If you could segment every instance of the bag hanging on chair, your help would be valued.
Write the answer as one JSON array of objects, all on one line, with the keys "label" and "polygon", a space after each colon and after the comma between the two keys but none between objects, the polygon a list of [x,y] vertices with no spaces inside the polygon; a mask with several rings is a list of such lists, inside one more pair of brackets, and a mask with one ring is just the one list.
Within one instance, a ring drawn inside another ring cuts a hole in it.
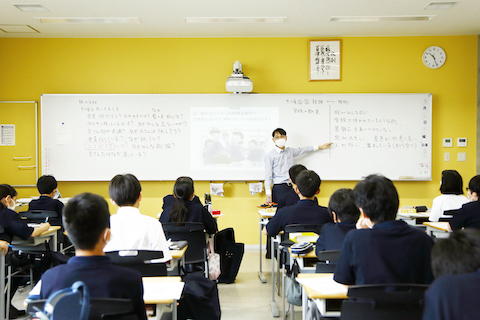
[{"label": "bag hanging on chair", "polygon": [[285,284],[286,296],[288,303],[297,306],[302,306],[302,287],[300,283],[296,281],[296,277],[299,272],[299,267],[297,261],[295,260],[290,270],[287,274],[287,276],[285,280]]}]

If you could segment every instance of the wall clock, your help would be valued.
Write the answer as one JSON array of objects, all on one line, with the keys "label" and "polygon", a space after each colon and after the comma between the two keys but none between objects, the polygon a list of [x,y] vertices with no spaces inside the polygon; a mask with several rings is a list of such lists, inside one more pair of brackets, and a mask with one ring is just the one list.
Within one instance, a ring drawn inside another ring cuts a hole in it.
[{"label": "wall clock", "polygon": [[432,69],[436,69],[440,68],[444,64],[446,60],[446,56],[445,52],[441,47],[435,46],[430,46],[424,51],[422,56],[422,60],[425,66]]}]

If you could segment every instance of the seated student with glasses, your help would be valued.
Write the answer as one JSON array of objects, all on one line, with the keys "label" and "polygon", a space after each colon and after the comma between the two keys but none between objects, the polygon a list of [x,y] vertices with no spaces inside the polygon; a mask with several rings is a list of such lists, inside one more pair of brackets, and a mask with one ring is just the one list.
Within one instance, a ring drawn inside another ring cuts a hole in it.
[{"label": "seated student with glasses", "polygon": [[88,288],[92,298],[119,298],[131,300],[135,313],[139,319],[147,319],[143,296],[142,276],[139,272],[118,266],[113,265],[112,261],[105,255],[103,250],[110,238],[110,215],[107,202],[101,196],[89,193],[83,193],[72,198],[64,208],[63,222],[67,233],[75,247],[75,256],[70,259],[67,264],[57,266],[46,271],[42,277],[41,289],[39,299],[46,299],[53,293],[61,289],[67,288],[77,281],[83,281]]},{"label": "seated student with glasses", "polygon": [[401,220],[396,220],[399,203],[398,193],[392,181],[381,175],[370,175],[356,185],[354,189],[355,201],[361,213],[361,217],[357,223],[357,229],[351,231],[346,235],[334,275],[334,280],[342,284],[349,285],[377,284],[394,283],[429,284],[433,279],[430,263],[430,252],[434,241],[423,231],[412,227]]}]

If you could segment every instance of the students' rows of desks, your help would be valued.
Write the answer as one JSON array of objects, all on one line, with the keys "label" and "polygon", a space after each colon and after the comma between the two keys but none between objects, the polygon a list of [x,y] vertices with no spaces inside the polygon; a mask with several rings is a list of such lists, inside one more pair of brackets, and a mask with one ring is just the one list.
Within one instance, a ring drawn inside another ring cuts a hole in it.
[{"label": "students' rows of desks", "polygon": [[[305,319],[309,301],[314,300],[319,310],[322,315],[339,315],[339,311],[328,312],[327,307],[327,300],[347,299],[347,287],[338,283],[333,280],[333,274],[329,273],[314,273],[315,267],[308,267],[305,262],[308,258],[316,260],[317,256],[313,250],[306,255],[300,256],[289,254],[293,259],[297,259],[300,268],[303,272],[299,274],[297,281],[301,283],[303,288],[302,299],[302,319]],[[399,213],[398,218],[404,220],[409,224],[416,227],[424,228],[427,234],[436,238],[443,238],[448,237],[448,222],[431,222],[427,221],[429,215],[424,213]],[[266,283],[267,281],[263,273],[262,267],[262,229],[275,214],[275,208],[271,209],[262,209],[258,210],[259,220],[259,248],[260,258],[258,275],[262,283]],[[274,243],[280,241],[274,237],[272,237],[271,255],[272,259],[271,269],[272,295],[271,308],[273,317],[279,317],[279,312],[275,297],[276,293],[281,296],[279,288],[277,292],[275,283],[279,283],[280,275],[277,269],[277,280],[274,282],[276,270],[275,264]],[[289,312],[293,316],[293,309]],[[283,300],[285,298],[283,293]]]}]

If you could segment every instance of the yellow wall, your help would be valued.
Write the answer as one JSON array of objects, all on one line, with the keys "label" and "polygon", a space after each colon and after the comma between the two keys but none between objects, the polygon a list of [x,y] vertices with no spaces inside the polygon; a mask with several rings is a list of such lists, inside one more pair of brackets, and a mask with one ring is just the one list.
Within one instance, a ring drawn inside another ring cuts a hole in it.
[{"label": "yellow wall", "polygon": [[[431,205],[431,199],[437,195],[441,170],[456,169],[463,175],[466,184],[475,173],[477,57],[477,36],[452,36],[447,37],[394,37],[342,38],[342,81],[308,82],[308,38],[168,39],[0,39],[0,100],[40,100],[40,95],[46,93],[225,93],[224,81],[231,74],[233,61],[238,60],[243,63],[243,71],[254,81],[254,91],[258,93],[433,93],[433,182],[396,182],[402,205]],[[213,197],[214,208],[222,210],[225,215],[219,219],[219,228],[235,227],[237,240],[249,244],[258,243],[258,221],[255,207],[264,201],[263,195],[250,196],[246,184],[236,183],[225,185],[226,198]],[[161,198],[172,191],[173,182],[143,182],[142,212],[154,216],[161,211]],[[64,196],[71,196],[84,191],[96,192],[108,198],[108,182],[60,182],[59,187]],[[447,52],[447,63],[439,70],[431,70],[422,65],[421,54],[430,45],[439,45]],[[326,205],[331,194],[340,187],[353,187],[355,182],[326,182],[322,186],[319,203]],[[468,147],[444,149],[441,140],[446,137],[468,137]],[[201,196],[209,190],[207,182],[196,182],[196,192]],[[19,189],[20,196],[25,197],[37,194],[34,188]],[[467,162],[456,162],[456,152],[467,152]],[[447,151],[451,153],[451,162],[444,162],[442,154]]]}]

